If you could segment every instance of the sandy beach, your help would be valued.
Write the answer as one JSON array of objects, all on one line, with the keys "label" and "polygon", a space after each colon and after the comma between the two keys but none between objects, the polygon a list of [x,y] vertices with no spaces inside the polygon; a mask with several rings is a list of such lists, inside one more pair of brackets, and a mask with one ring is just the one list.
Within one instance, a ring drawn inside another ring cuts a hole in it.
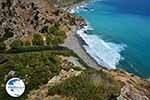
[{"label": "sandy beach", "polygon": [[87,53],[86,52],[82,46],[82,40],[78,37],[76,33],[76,29],[74,29],[67,37],[63,45],[62,46],[66,47],[72,50],[77,54],[78,54],[79,57],[90,67],[98,70],[103,68],[101,67],[103,66],[98,65],[94,59],[92,59],[92,57]]}]

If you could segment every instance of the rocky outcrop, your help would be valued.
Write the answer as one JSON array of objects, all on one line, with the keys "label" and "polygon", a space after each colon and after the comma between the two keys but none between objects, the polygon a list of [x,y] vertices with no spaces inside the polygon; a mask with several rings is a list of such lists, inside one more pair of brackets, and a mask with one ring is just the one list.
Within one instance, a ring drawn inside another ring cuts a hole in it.
[{"label": "rocky outcrop", "polygon": [[119,97],[116,99],[121,100],[150,100],[150,81],[142,79],[139,77],[124,71],[114,70],[116,71],[112,71],[108,72],[108,73],[113,75],[115,79],[121,82],[122,84],[121,92]]}]

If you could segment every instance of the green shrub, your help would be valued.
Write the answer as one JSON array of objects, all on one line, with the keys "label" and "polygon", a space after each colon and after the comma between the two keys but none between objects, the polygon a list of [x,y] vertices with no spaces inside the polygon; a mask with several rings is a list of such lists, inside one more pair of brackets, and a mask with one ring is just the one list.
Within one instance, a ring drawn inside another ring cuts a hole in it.
[{"label": "green shrub", "polygon": [[63,38],[59,36],[56,37],[55,36],[52,42],[53,45],[58,46],[60,44],[64,43],[64,38]]},{"label": "green shrub", "polygon": [[46,44],[49,46],[53,46],[52,42],[54,38],[55,37],[51,34],[47,34],[46,37]]},{"label": "green shrub", "polygon": [[36,46],[39,46],[44,45],[44,42],[41,36],[41,35],[36,33],[36,34],[33,35],[33,37],[32,44]]},{"label": "green shrub", "polygon": [[19,48],[23,47],[23,43],[19,38],[18,40],[14,40],[11,44],[10,47],[13,49]]},{"label": "green shrub", "polygon": [[56,33],[60,30],[59,29],[58,25],[55,25],[49,28],[48,29],[48,33],[51,34],[58,34]]},{"label": "green shrub", "polygon": [[25,41],[24,44],[24,46],[31,46],[31,43],[29,41]]},{"label": "green shrub", "polygon": [[48,57],[50,66],[51,66],[50,69],[53,73],[53,75],[55,75],[59,74],[60,70],[61,72],[61,67],[59,62],[60,60],[57,56],[53,55],[52,55]]},{"label": "green shrub", "polygon": [[46,43],[49,45],[54,46],[58,46],[60,44],[64,43],[64,38],[65,40],[66,36],[65,32],[60,31],[58,25],[55,25],[51,27],[48,29],[48,35],[46,37]]}]

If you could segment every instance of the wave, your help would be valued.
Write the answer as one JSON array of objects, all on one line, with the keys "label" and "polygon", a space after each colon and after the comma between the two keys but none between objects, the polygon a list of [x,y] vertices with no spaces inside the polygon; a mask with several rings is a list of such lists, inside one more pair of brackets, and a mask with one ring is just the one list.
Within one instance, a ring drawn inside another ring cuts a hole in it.
[{"label": "wave", "polygon": [[[125,44],[118,44],[111,42],[107,42],[102,39],[96,35],[92,35],[86,34],[88,31],[89,30],[94,30],[87,21],[87,26],[84,26],[84,28],[77,30],[77,33],[82,39],[86,44],[87,45],[83,45],[83,47],[86,51],[98,64],[103,66],[109,69],[116,69],[116,65],[119,64],[119,61],[124,59],[120,54],[120,52],[124,50],[126,46]],[[88,5],[97,1],[104,1],[102,0],[91,0],[91,2],[84,2],[75,7],[69,10],[71,11],[68,12],[73,13],[79,13],[81,11],[94,11],[94,9],[93,8],[89,8],[87,7]]]},{"label": "wave", "polygon": [[69,10],[71,11],[68,12],[73,13],[79,13],[79,11],[89,11],[89,10],[86,6],[88,5],[85,3],[80,5],[79,5]]},{"label": "wave", "polygon": [[[83,40],[86,44],[87,45],[83,45],[84,48],[89,55],[99,64],[109,69],[116,69],[116,65],[120,63],[118,62],[124,58],[120,55],[120,52],[124,50],[126,46],[125,44],[118,44],[111,42],[107,42],[102,39],[96,35],[90,35],[85,33],[89,30],[89,26],[85,26],[84,28],[78,30],[77,33]],[[91,30],[91,27],[90,28]]]},{"label": "wave", "polygon": [[[90,0],[92,1],[84,2],[83,2],[74,7],[75,8],[69,9],[69,11],[67,12],[74,13],[79,13],[81,11],[86,11],[84,12],[89,11],[95,11],[93,10],[95,9],[86,7],[92,3],[96,2],[98,0]],[[103,0],[101,0],[101,1],[102,1]]]}]

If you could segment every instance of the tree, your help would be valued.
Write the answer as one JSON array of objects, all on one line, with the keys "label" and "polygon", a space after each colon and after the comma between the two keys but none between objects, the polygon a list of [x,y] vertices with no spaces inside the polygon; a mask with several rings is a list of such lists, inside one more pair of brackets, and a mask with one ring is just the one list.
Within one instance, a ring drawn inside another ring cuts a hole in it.
[{"label": "tree", "polygon": [[9,46],[13,49],[19,48],[23,47],[23,40],[22,42],[19,38],[18,40],[13,41],[11,45]]},{"label": "tree", "polygon": [[46,44],[49,46],[53,46],[52,42],[54,38],[54,36],[50,34],[47,34],[46,37]]},{"label": "tree", "polygon": [[58,25],[55,25],[53,26],[48,29],[48,33],[51,34],[56,34],[59,30],[59,29]]},{"label": "tree", "polygon": [[24,44],[26,46],[31,46],[31,45],[30,41],[25,41]]},{"label": "tree", "polygon": [[44,42],[41,36],[41,35],[36,33],[36,34],[33,35],[33,40],[32,41],[33,45],[39,46],[44,45]]},{"label": "tree", "polygon": [[56,36],[52,42],[52,44],[57,46],[58,45],[64,43],[64,38],[63,38],[60,36]]}]

